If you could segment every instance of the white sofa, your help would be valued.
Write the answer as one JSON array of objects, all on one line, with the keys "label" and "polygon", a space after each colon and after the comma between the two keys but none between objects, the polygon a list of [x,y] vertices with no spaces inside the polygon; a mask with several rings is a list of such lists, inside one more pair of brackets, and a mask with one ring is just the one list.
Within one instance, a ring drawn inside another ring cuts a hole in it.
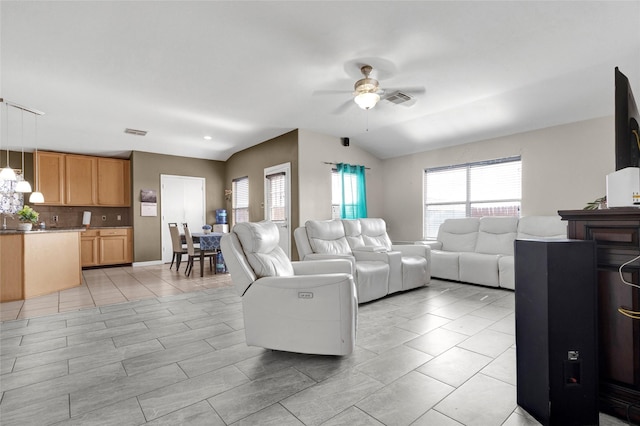
[{"label": "white sofa", "polygon": [[491,217],[448,219],[439,227],[437,241],[420,241],[415,244],[431,246],[431,273],[433,277],[503,288],[515,289],[514,256],[514,239],[550,238],[555,239],[566,238],[568,225],[558,216],[528,216],[519,219],[515,217]]},{"label": "white sofa", "polygon": [[383,219],[375,218],[347,220],[306,221],[306,225],[295,229],[294,234],[300,261],[336,258],[347,258],[353,262],[359,304],[383,297],[389,294],[426,285],[430,280],[430,250],[429,246],[411,245],[393,245],[386,232],[386,224]]},{"label": "white sofa", "polygon": [[291,262],[278,244],[279,232],[275,224],[264,221],[255,223],[248,222],[236,224],[230,233],[221,238],[221,248],[236,290],[242,298],[245,334],[247,345],[285,351],[325,355],[349,355],[355,347],[357,315],[357,296],[352,274],[352,263],[346,260],[334,260],[307,262]]}]

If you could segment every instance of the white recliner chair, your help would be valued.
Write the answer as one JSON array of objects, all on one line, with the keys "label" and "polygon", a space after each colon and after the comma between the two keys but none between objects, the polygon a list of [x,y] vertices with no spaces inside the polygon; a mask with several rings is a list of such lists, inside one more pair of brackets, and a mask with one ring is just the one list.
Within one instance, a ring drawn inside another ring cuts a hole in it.
[{"label": "white recliner chair", "polygon": [[344,259],[298,262],[291,262],[279,245],[279,233],[275,224],[264,221],[255,223],[240,223],[235,225],[230,233],[224,235],[221,241],[221,247],[227,267],[230,272],[235,288],[242,298],[246,341],[247,345],[292,352],[327,355],[348,355],[354,350],[356,336],[357,294],[352,275],[352,262]]}]

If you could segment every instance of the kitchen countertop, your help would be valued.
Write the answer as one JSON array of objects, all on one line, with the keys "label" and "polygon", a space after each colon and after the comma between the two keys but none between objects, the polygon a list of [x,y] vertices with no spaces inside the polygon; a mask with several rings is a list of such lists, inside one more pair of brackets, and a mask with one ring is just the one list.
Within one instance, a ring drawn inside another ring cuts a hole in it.
[{"label": "kitchen countertop", "polygon": [[[85,227],[70,227],[66,228],[47,228],[42,230],[40,229],[34,229],[30,231],[21,231],[16,229],[12,229],[0,230],[0,235],[23,234],[36,234],[43,233],[66,232],[83,232],[87,230]],[[114,229],[133,228],[130,226],[115,226],[111,227],[93,227],[88,229],[94,230],[109,229]]]}]

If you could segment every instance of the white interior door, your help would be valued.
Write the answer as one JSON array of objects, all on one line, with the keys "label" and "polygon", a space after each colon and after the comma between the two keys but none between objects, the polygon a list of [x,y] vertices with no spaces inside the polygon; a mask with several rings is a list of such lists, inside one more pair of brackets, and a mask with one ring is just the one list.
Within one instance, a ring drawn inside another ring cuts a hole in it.
[{"label": "white interior door", "polygon": [[205,223],[206,217],[206,202],[205,179],[200,177],[194,177],[167,175],[161,175],[161,207],[162,261],[165,263],[170,262],[173,254],[171,239],[167,223],[174,222],[178,223],[179,229],[182,230],[182,223],[188,223],[190,229],[194,232],[199,232]]},{"label": "white interior door", "polygon": [[273,222],[278,226],[280,233],[280,245],[289,258],[291,258],[290,248],[291,246],[290,208],[291,192],[290,163],[286,163],[264,169],[265,219]]}]

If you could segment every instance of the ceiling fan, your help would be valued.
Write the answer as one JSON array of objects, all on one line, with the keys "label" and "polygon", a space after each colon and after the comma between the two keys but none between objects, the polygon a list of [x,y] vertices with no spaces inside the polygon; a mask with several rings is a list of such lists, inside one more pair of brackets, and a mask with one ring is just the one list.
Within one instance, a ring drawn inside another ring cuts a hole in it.
[{"label": "ceiling fan", "polygon": [[370,65],[363,65],[360,70],[364,77],[356,82],[354,85],[354,102],[361,108],[367,110],[373,108],[380,99],[380,93],[381,91],[378,80],[371,78],[370,74],[373,69]]},{"label": "ceiling fan", "polygon": [[[415,99],[410,95],[424,93],[424,87],[420,87],[404,88],[400,89],[396,88],[381,88],[379,81],[371,76],[373,68],[370,64],[363,64],[359,66],[362,77],[354,83],[354,89],[352,93],[354,102],[362,109],[367,110],[374,108],[380,100],[387,99],[391,102],[398,104],[410,101]],[[351,105],[350,100],[339,107],[337,111],[340,112]],[[337,93],[334,91],[319,91],[326,93]],[[343,93],[346,91],[336,91],[339,93]]]}]

